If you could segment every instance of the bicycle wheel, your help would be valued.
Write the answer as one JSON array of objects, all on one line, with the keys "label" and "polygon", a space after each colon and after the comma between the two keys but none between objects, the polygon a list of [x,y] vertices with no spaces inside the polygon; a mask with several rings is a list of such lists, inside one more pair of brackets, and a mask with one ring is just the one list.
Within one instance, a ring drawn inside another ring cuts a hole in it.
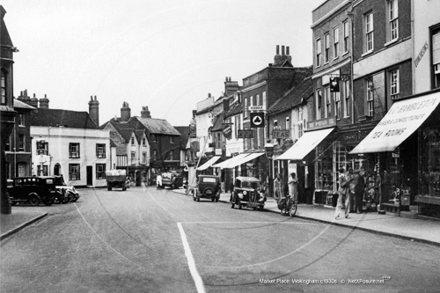
[{"label": "bicycle wheel", "polygon": [[291,205],[290,208],[289,213],[290,217],[294,217],[297,211],[297,204],[295,200]]}]

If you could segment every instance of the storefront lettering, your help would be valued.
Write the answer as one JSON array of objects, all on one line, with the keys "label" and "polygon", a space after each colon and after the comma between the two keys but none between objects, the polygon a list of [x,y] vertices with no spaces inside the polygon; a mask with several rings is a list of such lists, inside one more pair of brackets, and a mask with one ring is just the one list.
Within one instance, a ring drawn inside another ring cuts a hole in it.
[{"label": "storefront lettering", "polygon": [[416,68],[423,57],[428,48],[429,48],[428,43],[429,42],[425,42],[424,46],[422,48],[417,57],[414,61],[415,66]]},{"label": "storefront lettering", "polygon": [[383,132],[384,131],[378,131],[374,133],[373,132],[372,139],[374,139],[380,137]]},{"label": "storefront lettering", "polygon": [[422,119],[425,115],[425,113],[420,114],[416,115],[400,118],[394,119],[390,119],[383,121],[382,121],[377,125],[384,126],[397,123],[404,123],[416,120]]},{"label": "storefront lettering", "polygon": [[402,134],[406,129],[406,126],[405,128],[393,129],[387,131],[384,136],[386,137],[393,136],[397,136]]},{"label": "storefront lettering", "polygon": [[402,105],[395,108],[390,114],[396,114],[404,112],[407,112],[424,108],[429,107],[430,107],[436,104],[436,99],[434,98],[435,99],[424,100],[426,101],[417,102],[405,105]]}]

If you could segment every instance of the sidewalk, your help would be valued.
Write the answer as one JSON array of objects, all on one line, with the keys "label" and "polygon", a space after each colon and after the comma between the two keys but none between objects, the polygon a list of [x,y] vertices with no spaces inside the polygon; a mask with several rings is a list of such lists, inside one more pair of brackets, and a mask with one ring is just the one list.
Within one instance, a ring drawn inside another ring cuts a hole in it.
[{"label": "sidewalk", "polygon": [[32,211],[28,209],[16,209],[12,206],[12,213],[7,215],[0,214],[0,241],[12,235],[27,226],[47,216],[47,213]]},{"label": "sidewalk", "polygon": [[[440,221],[421,218],[417,218],[415,212],[401,212],[401,217],[394,213],[379,214],[376,212],[368,212],[360,214],[350,213],[350,219],[346,219],[334,220],[334,216],[335,208],[313,205],[300,204],[295,217],[327,223],[335,225],[343,226],[406,239],[412,241],[417,241],[440,246]],[[264,208],[266,210],[280,214],[276,201],[272,198],[268,198]],[[220,202],[229,203],[230,193],[221,193]],[[172,190],[178,193],[185,194],[184,189]]]}]

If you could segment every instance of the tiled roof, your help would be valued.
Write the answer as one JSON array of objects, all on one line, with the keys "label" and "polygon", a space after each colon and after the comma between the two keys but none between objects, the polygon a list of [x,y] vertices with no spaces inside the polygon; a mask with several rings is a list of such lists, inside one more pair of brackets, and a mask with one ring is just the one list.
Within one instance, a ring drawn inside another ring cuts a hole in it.
[{"label": "tiled roof", "polygon": [[145,127],[150,133],[157,134],[174,135],[179,136],[181,135],[168,121],[163,119],[145,118],[135,116],[130,119],[136,119],[145,126]]},{"label": "tiled roof", "polygon": [[186,146],[189,136],[189,126],[175,126],[175,128],[181,135],[181,146],[184,148]]},{"label": "tiled roof", "polygon": [[301,103],[306,100],[309,96],[313,94],[313,86],[311,77],[312,73],[312,70],[309,70],[302,75],[302,80],[289,90],[268,109],[268,114],[273,114],[286,111]]},{"label": "tiled roof", "polygon": [[226,118],[239,114],[243,112],[243,105],[242,101],[241,103],[236,102],[230,106],[230,110],[226,113],[224,114],[224,118]]},{"label": "tiled roof", "polygon": [[68,110],[54,109],[46,109],[38,108],[37,111],[31,111],[31,126],[48,126],[55,127],[62,126],[71,128],[90,129],[100,129],[93,120],[92,120],[87,112],[81,112]]},{"label": "tiled roof", "polygon": [[116,130],[124,139],[127,144],[130,141],[132,134],[134,130],[134,127],[130,124],[126,122],[122,122],[116,121],[111,120],[109,123],[111,123]]},{"label": "tiled roof", "polygon": [[25,103],[21,101],[14,98],[13,100],[14,106],[14,108],[25,109],[32,110],[36,110],[36,108]]},{"label": "tiled roof", "polygon": [[144,130],[136,129],[135,131],[135,135],[137,140],[139,143],[139,145],[142,141],[144,133],[145,133]]}]

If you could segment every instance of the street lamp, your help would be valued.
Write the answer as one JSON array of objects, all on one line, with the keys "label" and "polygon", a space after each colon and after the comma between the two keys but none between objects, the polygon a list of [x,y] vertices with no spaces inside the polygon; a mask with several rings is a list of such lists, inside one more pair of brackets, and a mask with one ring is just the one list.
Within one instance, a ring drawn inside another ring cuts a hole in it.
[{"label": "street lamp", "polygon": [[273,155],[274,145],[268,141],[265,145],[264,147],[266,152],[266,156],[268,160],[269,174],[269,197],[273,197],[273,184],[272,165],[272,159]]}]

